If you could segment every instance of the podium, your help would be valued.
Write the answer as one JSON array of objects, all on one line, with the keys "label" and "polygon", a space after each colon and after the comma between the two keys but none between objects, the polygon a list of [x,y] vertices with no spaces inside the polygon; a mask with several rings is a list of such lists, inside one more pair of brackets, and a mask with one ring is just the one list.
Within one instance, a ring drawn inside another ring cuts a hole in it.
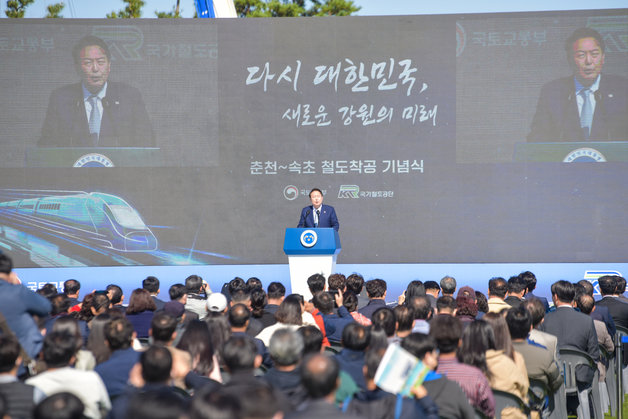
[{"label": "podium", "polygon": [[335,272],[336,258],[341,249],[340,239],[337,231],[332,228],[286,228],[284,243],[284,253],[288,255],[292,293],[302,294],[307,302],[312,296],[307,285],[307,278],[315,273],[319,273],[326,277]]}]

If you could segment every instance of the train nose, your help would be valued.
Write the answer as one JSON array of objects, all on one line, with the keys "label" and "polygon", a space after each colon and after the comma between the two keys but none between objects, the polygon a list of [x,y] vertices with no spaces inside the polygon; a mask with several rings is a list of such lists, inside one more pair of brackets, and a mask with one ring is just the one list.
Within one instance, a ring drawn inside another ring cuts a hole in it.
[{"label": "train nose", "polygon": [[141,231],[139,232],[133,232],[126,235],[126,249],[129,251],[157,250],[157,241],[154,235],[149,231]]}]

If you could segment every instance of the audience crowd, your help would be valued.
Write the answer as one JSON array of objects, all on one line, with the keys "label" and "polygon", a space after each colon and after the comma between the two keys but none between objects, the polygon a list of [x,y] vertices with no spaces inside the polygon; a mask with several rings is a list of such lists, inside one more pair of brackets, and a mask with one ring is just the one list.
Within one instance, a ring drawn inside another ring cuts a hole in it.
[{"label": "audience crowd", "polygon": [[[559,349],[568,347],[588,353],[598,368],[583,366],[576,371],[579,388],[591,387],[593,379],[604,380],[607,357],[613,354],[616,329],[628,327],[628,300],[623,296],[627,282],[620,276],[603,276],[597,281],[602,298],[595,302],[591,283],[559,281],[551,286],[552,302],[533,294],[537,280],[530,271],[506,279],[497,277],[488,280],[488,296],[467,286],[460,287],[451,275],[437,282],[413,280],[399,298],[387,296],[387,282],[382,279],[365,280],[358,274],[311,275],[307,282],[313,297],[308,302],[299,294],[286,295],[285,285],[271,281],[265,290],[259,278],[235,278],[214,293],[201,277],[193,275],[163,291],[158,278],[149,275],[126,299],[119,284],[109,284],[102,290],[84,293],[78,280],[67,279],[61,292],[51,283],[34,292],[23,286],[13,271],[11,258],[0,253],[0,418],[228,419],[299,418],[426,418],[527,417],[520,409],[510,407],[496,413],[495,392],[512,393],[532,407],[538,418],[547,405],[537,403],[530,383],[541,381],[550,394],[562,390],[564,380],[557,363]],[[423,381],[404,394],[393,394],[379,387],[376,373],[388,348],[400,347],[420,361],[427,371]],[[568,399],[567,408],[574,411],[577,400]]]}]

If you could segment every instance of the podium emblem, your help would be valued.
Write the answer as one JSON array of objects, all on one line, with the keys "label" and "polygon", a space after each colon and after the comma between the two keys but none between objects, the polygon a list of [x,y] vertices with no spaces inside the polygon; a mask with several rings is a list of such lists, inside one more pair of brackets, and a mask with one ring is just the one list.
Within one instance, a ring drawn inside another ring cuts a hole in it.
[{"label": "podium emblem", "polygon": [[316,244],[318,239],[317,234],[314,230],[312,230],[308,229],[308,230],[303,231],[300,237],[300,242],[304,247],[308,248],[312,247]]}]

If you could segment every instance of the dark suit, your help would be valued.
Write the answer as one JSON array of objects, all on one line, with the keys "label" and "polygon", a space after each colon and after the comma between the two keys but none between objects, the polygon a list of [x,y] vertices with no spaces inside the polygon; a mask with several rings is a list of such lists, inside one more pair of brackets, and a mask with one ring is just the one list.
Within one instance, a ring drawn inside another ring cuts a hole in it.
[{"label": "dark suit", "polygon": [[[317,227],[322,228],[334,228],[337,232],[339,229],[339,223],[334,208],[328,205],[323,204],[320,208],[319,222]],[[314,209],[311,205],[302,209],[300,220],[297,227],[302,228],[314,228]]]},{"label": "dark suit", "polygon": [[628,328],[628,304],[624,303],[618,297],[605,296],[600,300],[596,302],[596,307],[602,306],[607,307],[613,320],[616,325],[624,328]]},{"label": "dark suit", "polygon": [[[555,311],[547,314],[543,323],[539,326],[539,330],[549,333],[557,337],[558,348],[573,348],[589,354],[595,361],[599,360],[599,347],[596,333],[592,318],[567,306],[560,306]],[[590,384],[592,382],[594,371],[587,366],[579,366],[576,370],[576,377],[579,382]]]},{"label": "dark suit", "polygon": [[523,302],[523,300],[515,296],[508,296],[504,301],[512,307],[515,308],[519,307]]},{"label": "dark suit", "polygon": [[152,127],[143,101],[139,90],[123,83],[119,83],[108,81],[106,95],[102,100],[103,107],[99,138],[96,143],[90,134],[81,83],[64,86],[55,90],[51,94],[45,120],[42,129],[42,135],[38,143],[38,147],[155,147],[155,142]]},{"label": "dark suit", "polygon": [[595,95],[596,103],[591,130],[590,138],[586,140],[581,129],[574,82],[574,76],[559,79],[548,83],[542,88],[536,111],[528,138],[528,142],[567,142],[628,140],[628,83],[626,78],[614,75],[602,74],[600,78],[599,88]]}]

